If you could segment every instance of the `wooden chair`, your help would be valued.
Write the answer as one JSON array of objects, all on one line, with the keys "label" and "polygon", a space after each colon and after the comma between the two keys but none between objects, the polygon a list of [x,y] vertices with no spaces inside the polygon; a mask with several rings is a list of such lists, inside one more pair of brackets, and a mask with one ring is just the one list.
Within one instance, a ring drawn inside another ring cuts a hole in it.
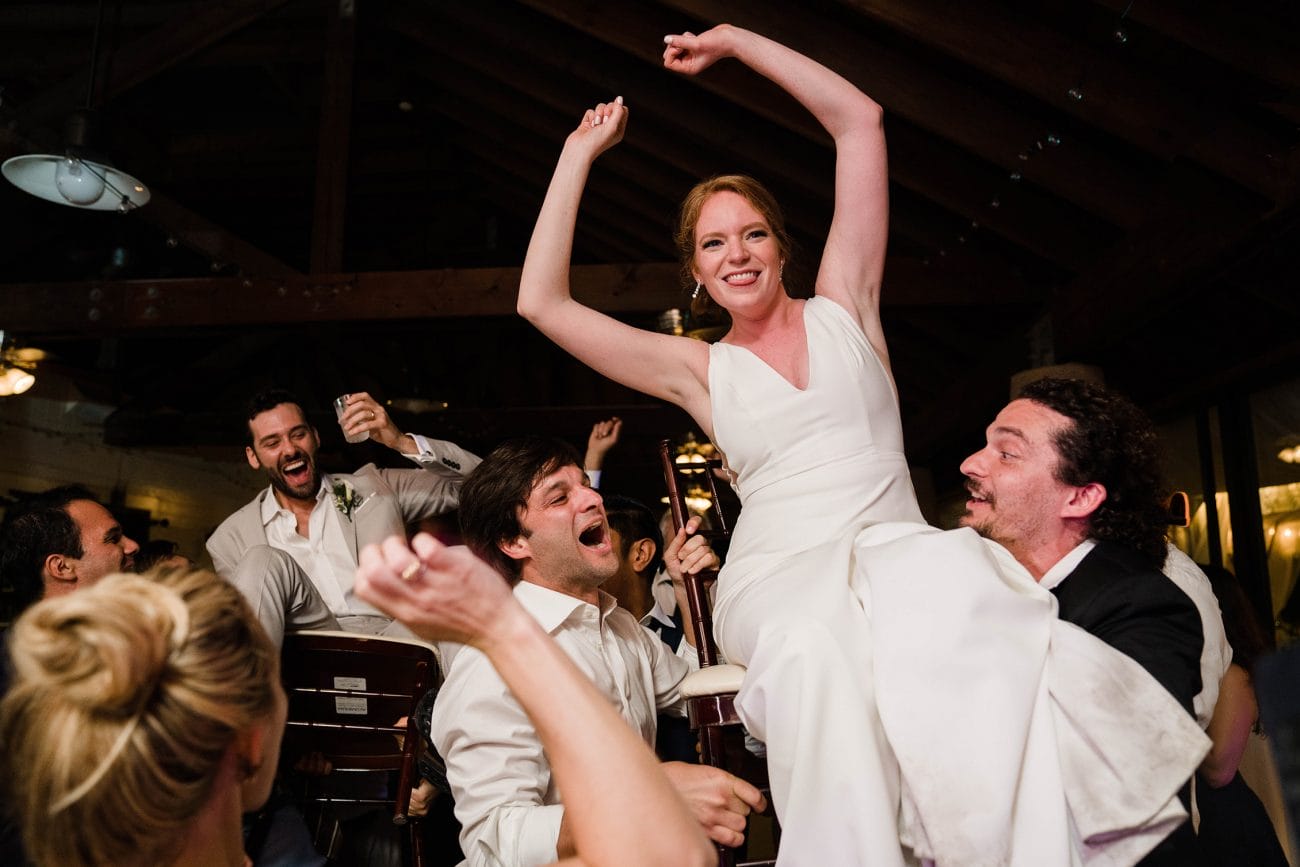
[{"label": "wooden chair", "polygon": [[[333,765],[331,774],[315,777],[302,776],[305,800],[322,805],[391,805],[393,824],[409,828],[412,864],[419,867],[425,863],[419,822],[407,816],[411,787],[418,782],[417,762],[422,753],[423,739],[417,727],[416,708],[424,696],[440,684],[441,675],[436,652],[432,646],[418,641],[331,631],[304,631],[285,634],[282,655],[282,679],[288,698],[288,717],[282,754],[288,762],[312,753],[320,753]],[[356,780],[359,773],[381,773],[388,797],[365,797],[339,790],[338,782]]]},{"label": "wooden chair", "polygon": [[[709,570],[686,578],[686,592],[689,611],[686,615],[688,629],[694,628],[700,670],[687,676],[681,685],[691,728],[698,731],[701,761],[747,779],[767,792],[766,764],[746,749],[744,728],[734,708],[734,699],[746,674],[743,666],[720,661],[713,633],[709,588],[717,580],[718,570]],[[714,471],[723,469],[719,457],[680,465],[675,460],[671,441],[663,440],[660,445],[660,455],[675,530],[680,530],[690,516],[686,499],[689,488],[694,485],[704,486],[711,496],[714,510],[711,525],[698,531],[716,551],[724,550],[731,533],[731,523],[723,510]],[[736,850],[719,846],[719,864],[723,867],[769,864],[773,861],[736,861]],[[780,831],[773,825],[774,844]]]}]

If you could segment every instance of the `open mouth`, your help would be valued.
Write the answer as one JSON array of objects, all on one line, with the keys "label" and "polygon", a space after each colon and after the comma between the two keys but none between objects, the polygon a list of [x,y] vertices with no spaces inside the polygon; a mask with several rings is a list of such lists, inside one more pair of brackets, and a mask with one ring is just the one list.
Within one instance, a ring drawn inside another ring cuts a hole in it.
[{"label": "open mouth", "polygon": [[726,275],[723,279],[727,283],[732,285],[739,284],[746,284],[757,280],[759,272],[755,270],[749,270]]},{"label": "open mouth", "polygon": [[592,524],[580,533],[578,539],[583,546],[591,548],[601,548],[607,546],[608,538],[607,528],[603,521]]},{"label": "open mouth", "polygon": [[311,476],[311,467],[305,459],[295,459],[286,462],[282,465],[281,470],[282,474],[286,481],[293,485],[298,485],[303,484],[309,481]]}]

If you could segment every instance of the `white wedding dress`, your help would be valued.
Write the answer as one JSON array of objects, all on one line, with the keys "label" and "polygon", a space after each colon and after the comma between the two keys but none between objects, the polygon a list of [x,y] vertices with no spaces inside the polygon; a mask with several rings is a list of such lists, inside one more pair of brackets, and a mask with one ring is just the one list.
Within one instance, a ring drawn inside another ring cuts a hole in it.
[{"label": "white wedding dress", "polygon": [[751,732],[766,743],[773,796],[782,827],[781,865],[900,865],[928,859],[943,865],[1133,864],[1182,820],[1175,793],[1199,762],[1209,742],[1175,700],[1133,661],[1057,617],[1055,602],[1003,548],[964,530],[943,533],[923,525],[904,457],[897,399],[891,378],[851,316],[834,301],[814,297],[803,306],[809,358],[808,387],[798,390],[749,350],[721,343],[711,346],[709,375],[715,442],[725,454],[743,507],[720,578],[714,614],[717,638],[728,659],[749,666],[736,706]]}]

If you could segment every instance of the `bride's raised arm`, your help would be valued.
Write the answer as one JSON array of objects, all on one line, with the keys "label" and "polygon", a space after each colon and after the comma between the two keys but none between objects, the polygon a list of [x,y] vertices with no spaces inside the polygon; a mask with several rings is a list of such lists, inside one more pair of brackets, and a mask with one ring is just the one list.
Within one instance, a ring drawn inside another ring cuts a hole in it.
[{"label": "bride's raised arm", "polygon": [[517,311],[562,348],[603,375],[635,389],[672,402],[685,409],[707,428],[711,428],[706,387],[708,346],[695,340],[659,334],[630,326],[577,302],[571,295],[569,269],[577,213],[590,168],[599,155],[621,140],[629,111],[620,98],[611,103],[603,103],[586,112],[577,128],[568,136],[551,181],[529,245],[521,275]]},{"label": "bride's raised arm", "polygon": [[885,346],[879,319],[879,295],[888,231],[888,176],[881,107],[846,79],[813,60],[766,37],[723,23],[698,36],[689,33],[665,37],[664,67],[693,76],[724,57],[735,58],[784,89],[814,115],[834,140],[836,150],[835,211],[816,282],[816,294],[835,300],[854,314],[874,347],[884,357]]}]

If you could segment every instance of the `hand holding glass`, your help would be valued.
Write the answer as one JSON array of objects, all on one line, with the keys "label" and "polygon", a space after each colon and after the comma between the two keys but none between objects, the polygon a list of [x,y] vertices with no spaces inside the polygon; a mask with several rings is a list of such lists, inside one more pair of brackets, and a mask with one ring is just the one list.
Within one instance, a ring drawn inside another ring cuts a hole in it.
[{"label": "hand holding glass", "polygon": [[[350,394],[344,394],[334,400],[334,410],[342,428],[342,418],[346,410]],[[368,431],[363,431],[353,434],[348,434],[345,428],[344,433],[346,442],[353,444],[363,442],[369,439],[370,435]]]}]

